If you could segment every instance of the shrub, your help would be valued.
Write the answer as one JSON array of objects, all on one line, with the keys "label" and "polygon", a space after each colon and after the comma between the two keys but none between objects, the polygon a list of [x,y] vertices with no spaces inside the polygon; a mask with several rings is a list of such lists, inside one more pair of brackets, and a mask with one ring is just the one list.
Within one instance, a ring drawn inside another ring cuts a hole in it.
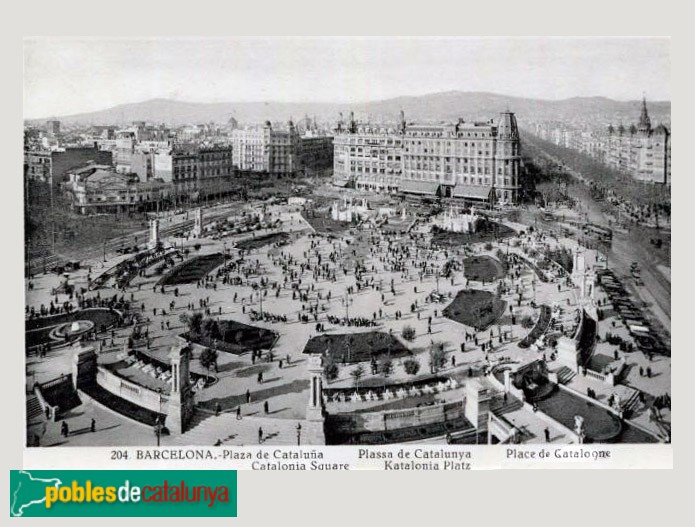
[{"label": "shrub", "polygon": [[528,329],[532,328],[535,324],[531,316],[527,315],[525,315],[521,320],[520,322],[523,328]]},{"label": "shrub", "polygon": [[324,364],[323,371],[325,377],[328,381],[332,381],[338,378],[339,373],[339,369],[338,365],[333,362],[329,361]]},{"label": "shrub", "polygon": [[390,359],[386,359],[381,363],[380,370],[383,375],[387,377],[393,372],[393,364],[391,360]]},{"label": "shrub", "polygon": [[420,364],[418,360],[413,358],[409,358],[403,361],[403,367],[405,372],[410,375],[415,375],[419,372],[420,368]]},{"label": "shrub", "polygon": [[415,329],[411,326],[407,325],[403,327],[402,332],[402,337],[406,340],[410,342],[411,342],[415,339],[416,333]]}]

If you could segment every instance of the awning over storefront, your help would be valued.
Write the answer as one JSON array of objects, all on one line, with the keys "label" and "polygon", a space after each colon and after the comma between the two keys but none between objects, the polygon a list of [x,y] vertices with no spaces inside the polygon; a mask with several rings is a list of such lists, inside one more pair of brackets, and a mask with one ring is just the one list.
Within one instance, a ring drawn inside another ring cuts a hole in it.
[{"label": "awning over storefront", "polygon": [[438,191],[440,183],[436,181],[403,180],[399,187],[400,192],[427,195],[436,195]]},{"label": "awning over storefront", "polygon": [[473,185],[457,184],[453,190],[452,197],[475,199],[480,200],[484,200],[486,201],[490,199],[490,194],[492,191],[492,187],[489,187]]}]

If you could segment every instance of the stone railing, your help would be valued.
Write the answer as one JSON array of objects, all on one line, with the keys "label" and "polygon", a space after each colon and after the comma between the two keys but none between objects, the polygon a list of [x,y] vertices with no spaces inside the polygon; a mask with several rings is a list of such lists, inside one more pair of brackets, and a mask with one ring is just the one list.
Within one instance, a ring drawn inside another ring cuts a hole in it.
[{"label": "stone railing", "polygon": [[464,407],[462,401],[456,401],[428,406],[380,412],[364,412],[353,414],[334,414],[330,415],[331,425],[335,432],[346,433],[352,433],[364,431],[375,432],[383,432],[391,430],[445,422],[463,417],[464,413]]},{"label": "stone railing", "polygon": [[518,430],[512,425],[505,420],[499,417],[492,412],[488,412],[488,434],[494,434],[498,439],[500,444],[511,443],[516,441],[518,433]]},{"label": "stone railing", "polygon": [[147,409],[161,414],[167,412],[168,397],[156,391],[134,383],[120,377],[99,365],[97,372],[96,380],[98,385],[113,394],[132,403]]},{"label": "stone railing", "polygon": [[48,418],[54,421],[58,420],[59,414],[59,407],[56,405],[50,405],[45,399],[42,392],[40,383],[35,383],[33,391],[37,398],[39,402],[44,413],[48,407]]}]

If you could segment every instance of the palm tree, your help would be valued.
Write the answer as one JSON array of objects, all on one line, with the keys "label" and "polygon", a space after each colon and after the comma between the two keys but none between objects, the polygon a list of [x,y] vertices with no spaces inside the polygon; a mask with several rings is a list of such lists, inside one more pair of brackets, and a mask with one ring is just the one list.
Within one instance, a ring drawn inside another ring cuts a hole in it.
[{"label": "palm tree", "polygon": [[362,365],[360,364],[354,369],[350,372],[351,377],[353,378],[354,384],[356,388],[359,388],[359,384],[360,380],[364,375],[364,369]]}]

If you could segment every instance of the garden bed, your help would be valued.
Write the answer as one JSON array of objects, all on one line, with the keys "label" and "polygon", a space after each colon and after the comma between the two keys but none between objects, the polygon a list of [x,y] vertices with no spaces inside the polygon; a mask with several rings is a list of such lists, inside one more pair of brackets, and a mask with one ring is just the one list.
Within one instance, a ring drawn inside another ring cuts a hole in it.
[{"label": "garden bed", "polygon": [[285,232],[280,232],[278,233],[273,233],[246,239],[236,243],[236,248],[243,250],[250,250],[259,248],[276,243],[287,243],[291,236]]},{"label": "garden bed", "polygon": [[479,223],[476,233],[460,233],[447,231],[437,228],[433,228],[432,233],[432,244],[443,247],[451,247],[456,248],[462,245],[484,242],[491,242],[515,236],[517,234],[515,230],[501,223],[488,220],[484,220]]},{"label": "garden bed", "polygon": [[373,331],[363,333],[324,335],[318,336],[309,340],[304,349],[303,354],[325,354],[337,363],[352,363],[370,361],[372,357],[377,358],[385,357],[396,358],[411,355],[411,351],[393,336],[387,333]]},{"label": "garden bed", "polygon": [[197,282],[206,276],[210,272],[224,263],[225,259],[221,253],[215,253],[207,255],[198,256],[188,260],[176,266],[157,282],[157,285],[169,285],[188,284]]},{"label": "garden bed", "polygon": [[541,336],[545,333],[549,325],[551,318],[551,310],[549,306],[545,305],[541,305],[539,318],[535,325],[526,337],[519,342],[519,347],[524,349],[529,347]]},{"label": "garden bed", "polygon": [[238,355],[251,351],[268,350],[272,348],[278,336],[275,332],[262,328],[248,325],[232,320],[220,320],[216,330],[200,331],[192,336],[190,331],[181,335],[184,338],[195,344],[217,349],[217,350]]},{"label": "garden bed", "polygon": [[502,316],[506,307],[506,302],[488,291],[472,289],[459,291],[454,299],[443,311],[444,316],[456,322],[475,328],[479,331],[483,331],[489,327]]},{"label": "garden bed", "polygon": [[489,282],[504,277],[504,270],[502,264],[493,257],[485,256],[475,256],[467,258],[463,261],[464,269],[464,275],[467,279],[471,280]]}]

